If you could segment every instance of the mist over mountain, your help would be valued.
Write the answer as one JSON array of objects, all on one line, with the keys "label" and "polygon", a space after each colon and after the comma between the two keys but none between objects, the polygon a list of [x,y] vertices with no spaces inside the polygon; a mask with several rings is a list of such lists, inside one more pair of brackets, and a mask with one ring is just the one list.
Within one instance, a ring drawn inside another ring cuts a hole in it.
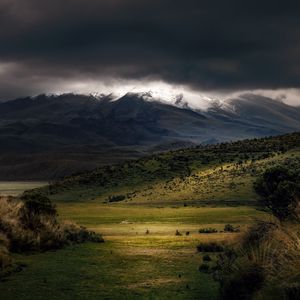
[{"label": "mist over mountain", "polygon": [[92,169],[100,165],[111,163],[117,163],[126,159],[137,158],[156,151],[165,150],[200,144],[215,143],[240,139],[281,134],[300,130],[300,109],[269,98],[250,94],[245,94],[224,102],[212,101],[207,109],[200,109],[190,108],[188,103],[179,98],[174,103],[163,101],[159,101],[148,93],[142,94],[129,93],[117,99],[110,95],[91,96],[70,94],[30,97],[0,103],[0,179],[47,179],[58,178],[75,172]]}]

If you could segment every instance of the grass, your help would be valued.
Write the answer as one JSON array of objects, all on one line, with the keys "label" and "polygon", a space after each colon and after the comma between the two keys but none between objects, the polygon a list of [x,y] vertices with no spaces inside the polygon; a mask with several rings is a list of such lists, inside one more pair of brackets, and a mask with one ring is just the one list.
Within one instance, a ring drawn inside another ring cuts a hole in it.
[{"label": "grass", "polygon": [[[13,258],[19,263],[26,266],[23,271],[9,277],[0,284],[0,297],[7,300],[30,299],[44,299],[45,295],[50,299],[218,299],[218,286],[208,274],[201,273],[198,269],[202,262],[202,254],[196,252],[196,247],[200,242],[229,240],[235,237],[237,233],[227,233],[221,232],[208,235],[198,233],[199,228],[212,226],[220,230],[224,229],[224,224],[230,222],[245,228],[256,218],[267,218],[266,214],[249,207],[198,207],[160,208],[114,204],[107,205],[92,203],[59,203],[58,208],[61,219],[70,219],[93,230],[103,233],[106,242],[102,244],[93,244],[89,243],[70,247],[57,251],[31,255],[17,255]],[[183,236],[174,236],[177,229],[181,232]],[[185,235],[186,230],[190,232],[189,236]],[[149,234],[145,234],[148,228]]]},{"label": "grass", "polygon": [[[203,262],[203,253],[198,253],[196,249],[200,243],[230,243],[257,219],[268,220],[271,216],[254,208],[256,197],[252,188],[253,181],[269,166],[292,157],[300,155],[299,142],[299,133],[286,136],[238,142],[173,151],[113,166],[105,167],[83,174],[76,175],[37,191],[49,195],[57,204],[60,217],[71,220],[103,235],[106,242],[102,244],[85,244],[68,247],[62,250],[31,255],[17,255],[13,258],[21,265],[26,266],[22,271],[6,278],[0,285],[0,298],[9,300],[44,299],[46,294],[49,300],[58,299],[219,299],[219,286],[210,275],[199,271],[199,267]],[[106,204],[108,196],[125,195],[126,200],[116,203]],[[224,232],[224,227],[227,223],[239,228],[241,232]],[[208,234],[199,234],[199,228],[216,228],[219,232]],[[214,254],[208,253],[214,261]],[[175,235],[177,229],[181,235]]]},{"label": "grass", "polygon": [[[123,202],[127,204],[156,206],[163,205],[181,205],[185,203],[189,205],[204,205],[208,204],[223,205],[254,205],[257,198],[252,186],[258,175],[269,166],[300,155],[300,151],[298,148],[282,154],[275,154],[267,158],[257,160],[253,162],[249,160],[244,161],[240,163],[235,162],[219,163],[214,162],[203,165],[194,166],[190,174],[185,176],[178,175],[174,174],[174,177],[157,178],[153,181],[148,173],[148,179],[139,180],[135,175],[135,171],[130,172],[124,177],[130,177],[125,180],[121,179],[116,183],[112,185],[108,184],[101,185],[96,182],[90,185],[82,185],[74,184],[69,187],[67,186],[50,196],[54,201],[63,202],[69,201],[73,203],[74,201],[83,202],[107,202],[110,197],[119,195],[123,195],[125,199]],[[142,166],[151,168],[146,161]]]},{"label": "grass", "polygon": [[253,205],[257,199],[252,187],[254,181],[269,166],[300,155],[300,133],[295,133],[282,136],[249,140],[190,148],[175,151],[171,151],[132,161],[128,161],[121,164],[103,167],[84,173],[71,176],[59,182],[53,182],[50,186],[42,188],[37,191],[47,194],[53,201],[60,202],[85,202],[107,202],[111,199],[124,199],[123,202],[131,204],[154,205],[180,205],[184,202],[190,205],[195,204],[202,205],[209,204],[222,205],[226,204]]}]

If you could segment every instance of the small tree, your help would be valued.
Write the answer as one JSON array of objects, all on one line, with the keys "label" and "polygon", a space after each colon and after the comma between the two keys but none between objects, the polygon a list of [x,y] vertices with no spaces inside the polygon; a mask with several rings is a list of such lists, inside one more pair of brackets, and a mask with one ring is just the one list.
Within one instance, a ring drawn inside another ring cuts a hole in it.
[{"label": "small tree", "polygon": [[260,197],[261,204],[271,210],[272,213],[281,221],[289,219],[298,219],[297,208],[299,204],[300,195],[299,172],[299,168],[289,168],[285,166],[275,166],[265,171],[263,175],[254,183],[254,188],[256,192]]}]

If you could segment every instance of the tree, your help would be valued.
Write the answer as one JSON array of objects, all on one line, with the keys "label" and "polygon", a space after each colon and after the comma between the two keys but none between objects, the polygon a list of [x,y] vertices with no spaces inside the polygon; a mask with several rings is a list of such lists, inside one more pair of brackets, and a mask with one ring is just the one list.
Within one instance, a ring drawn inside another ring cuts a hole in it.
[{"label": "tree", "polygon": [[270,209],[274,216],[275,216],[281,221],[289,219],[298,219],[297,210],[299,205],[300,193],[300,181],[299,183],[300,175],[299,176],[300,170],[299,166],[292,165],[282,165],[273,167],[265,171],[262,176],[254,184],[254,188],[256,192],[260,197],[260,201],[262,205]]}]

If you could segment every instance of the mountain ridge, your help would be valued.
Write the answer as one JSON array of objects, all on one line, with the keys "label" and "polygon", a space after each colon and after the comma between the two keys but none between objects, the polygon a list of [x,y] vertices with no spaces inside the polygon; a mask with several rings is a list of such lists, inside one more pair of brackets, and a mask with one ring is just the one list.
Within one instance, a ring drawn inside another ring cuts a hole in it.
[{"label": "mountain ridge", "polygon": [[[180,106],[158,101],[147,94],[139,94],[130,93],[116,99],[111,95],[92,96],[84,95],[64,94],[57,96],[40,95],[36,97],[28,97],[0,103],[0,179],[49,179],[62,177],[78,171],[90,170],[96,166],[120,162],[129,159],[138,158],[157,151],[177,149],[185,145],[214,143],[283,134],[300,130],[300,108],[291,106],[265,97],[249,94],[229,100],[227,107],[215,104],[206,110],[191,109],[186,105]],[[43,169],[38,168],[43,165]]]}]

